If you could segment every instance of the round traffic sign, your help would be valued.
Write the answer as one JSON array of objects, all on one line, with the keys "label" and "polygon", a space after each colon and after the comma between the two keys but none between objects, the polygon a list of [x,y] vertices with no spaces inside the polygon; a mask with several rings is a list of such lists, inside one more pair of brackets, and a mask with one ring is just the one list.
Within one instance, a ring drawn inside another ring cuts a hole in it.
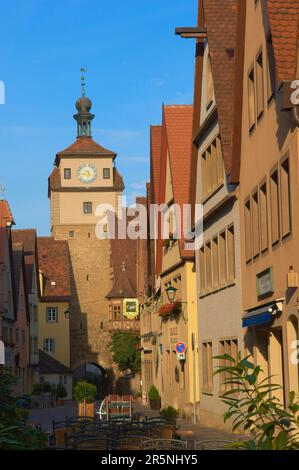
[{"label": "round traffic sign", "polygon": [[186,351],[187,347],[187,345],[183,342],[178,342],[177,344],[176,342],[175,348],[177,353],[184,353]]}]

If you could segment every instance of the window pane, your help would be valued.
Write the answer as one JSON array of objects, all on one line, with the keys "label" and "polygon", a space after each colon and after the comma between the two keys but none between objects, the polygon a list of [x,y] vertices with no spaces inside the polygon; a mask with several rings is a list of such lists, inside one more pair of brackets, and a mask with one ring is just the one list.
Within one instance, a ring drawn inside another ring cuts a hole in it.
[{"label": "window pane", "polygon": [[272,240],[272,244],[276,243],[280,237],[280,230],[279,225],[280,221],[279,206],[279,201],[278,172],[276,169],[272,174],[270,178],[270,187],[271,209],[271,222]]},{"label": "window pane", "polygon": [[65,168],[64,171],[64,179],[71,179],[71,169],[69,168]]},{"label": "window pane", "polygon": [[104,168],[103,171],[103,178],[106,179],[110,179],[110,168]]},{"label": "window pane", "polygon": [[219,286],[219,279],[218,260],[218,239],[216,236],[213,240],[212,245],[212,253],[213,273],[213,287],[216,288]]},{"label": "window pane", "polygon": [[227,250],[228,270],[228,278],[229,282],[231,282],[235,280],[235,251],[234,232],[234,228],[233,226],[228,229],[227,234]]},{"label": "window pane", "polygon": [[260,252],[259,230],[259,219],[258,198],[258,194],[257,192],[253,194],[252,199],[252,227],[253,249],[253,257],[256,257]]},{"label": "window pane", "polygon": [[211,289],[212,283],[211,261],[211,244],[209,243],[207,243],[205,247],[205,262],[206,280],[206,287],[207,289]]},{"label": "window pane", "polygon": [[256,64],[256,82],[257,102],[257,117],[259,118],[263,112],[264,107],[264,103],[263,76],[263,57],[262,53],[260,53],[257,59]]},{"label": "window pane", "polygon": [[261,252],[265,251],[268,247],[268,220],[267,199],[267,186],[265,182],[260,188],[259,191],[259,214],[261,233]]},{"label": "window pane", "polygon": [[219,255],[220,275],[220,285],[222,285],[226,284],[227,280],[227,270],[226,249],[226,232],[224,232],[220,234],[219,239]]},{"label": "window pane", "polygon": [[290,185],[289,164],[289,160],[288,158],[284,160],[281,166],[281,210],[282,232],[282,236],[285,236],[289,234],[291,230],[291,214],[290,191]]},{"label": "window pane", "polygon": [[249,74],[248,77],[248,97],[249,117],[249,129],[251,130],[253,127],[255,123],[255,88],[254,73],[254,69],[252,69]]},{"label": "window pane", "polygon": [[251,205],[250,200],[249,198],[245,204],[245,238],[246,262],[248,262],[252,257],[252,247],[251,226]]}]

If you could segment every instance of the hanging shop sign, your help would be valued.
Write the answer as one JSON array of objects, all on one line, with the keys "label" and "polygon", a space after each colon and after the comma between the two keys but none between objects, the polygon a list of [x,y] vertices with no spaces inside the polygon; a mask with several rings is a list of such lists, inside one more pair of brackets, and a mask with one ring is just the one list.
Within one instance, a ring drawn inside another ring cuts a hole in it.
[{"label": "hanging shop sign", "polygon": [[132,320],[138,317],[139,313],[139,303],[137,299],[124,299],[123,304],[123,316],[128,319],[131,320]]}]

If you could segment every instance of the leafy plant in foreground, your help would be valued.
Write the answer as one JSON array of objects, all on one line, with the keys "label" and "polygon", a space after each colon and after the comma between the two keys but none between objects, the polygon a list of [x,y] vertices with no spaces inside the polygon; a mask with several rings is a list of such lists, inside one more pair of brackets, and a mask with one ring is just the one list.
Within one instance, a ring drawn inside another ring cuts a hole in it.
[{"label": "leafy plant in foreground", "polygon": [[224,422],[232,418],[233,430],[241,428],[245,431],[249,431],[251,436],[250,440],[238,441],[232,446],[249,450],[299,450],[299,404],[295,399],[295,392],[289,392],[288,403],[284,406],[274,394],[282,389],[281,385],[271,383],[273,375],[260,380],[261,366],[256,366],[250,361],[248,356],[242,359],[239,352],[237,359],[227,354],[214,357],[225,364],[218,367],[214,374],[224,374],[227,378],[224,383],[230,385],[231,389],[222,394],[222,401],[229,407],[224,416]]}]

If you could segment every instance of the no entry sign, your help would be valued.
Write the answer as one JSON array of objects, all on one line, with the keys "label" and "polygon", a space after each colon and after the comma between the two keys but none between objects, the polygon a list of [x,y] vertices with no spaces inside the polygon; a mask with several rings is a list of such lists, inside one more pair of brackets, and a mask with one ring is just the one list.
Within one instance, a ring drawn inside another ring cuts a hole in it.
[{"label": "no entry sign", "polygon": [[186,352],[187,346],[184,342],[180,342],[176,343],[175,347],[176,351],[178,354]]}]

